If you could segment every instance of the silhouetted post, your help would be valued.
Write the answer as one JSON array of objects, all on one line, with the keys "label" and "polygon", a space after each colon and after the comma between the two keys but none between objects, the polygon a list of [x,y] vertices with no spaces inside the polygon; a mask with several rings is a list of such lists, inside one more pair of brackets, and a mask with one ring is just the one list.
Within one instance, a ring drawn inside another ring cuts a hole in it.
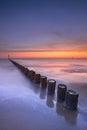
[{"label": "silhouetted post", "polygon": [[29,78],[32,80],[34,80],[35,76],[35,72],[32,70],[30,70],[29,74]]},{"label": "silhouetted post", "polygon": [[59,84],[57,90],[57,101],[63,102],[65,99],[67,88],[67,86],[63,84]]},{"label": "silhouetted post", "polygon": [[39,74],[35,74],[35,78],[34,79],[35,83],[39,84],[41,80],[41,75]]},{"label": "silhouetted post", "polygon": [[27,77],[31,76],[30,75],[30,70],[28,69],[27,73]]},{"label": "silhouetted post", "polygon": [[76,92],[72,90],[68,90],[66,94],[66,100],[65,98],[66,108],[67,108],[71,110],[76,110],[77,109],[78,99],[79,94]]},{"label": "silhouetted post", "polygon": [[48,94],[54,94],[55,93],[56,81],[53,79],[49,79],[48,82]]},{"label": "silhouetted post", "polygon": [[45,76],[41,76],[41,88],[46,88],[47,86],[47,77]]},{"label": "silhouetted post", "polygon": [[29,70],[27,67],[25,70],[25,74],[27,77]]}]

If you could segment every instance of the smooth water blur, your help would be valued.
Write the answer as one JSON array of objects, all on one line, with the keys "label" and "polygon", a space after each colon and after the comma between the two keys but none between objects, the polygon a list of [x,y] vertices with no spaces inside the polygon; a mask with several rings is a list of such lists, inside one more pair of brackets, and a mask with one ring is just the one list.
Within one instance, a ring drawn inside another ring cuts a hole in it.
[{"label": "smooth water blur", "polygon": [[[67,85],[68,89],[72,89],[78,92],[80,96],[79,97],[79,104],[81,109],[84,109],[84,111],[87,111],[87,107],[84,106],[87,104],[87,101],[85,100],[87,97],[87,59],[15,59],[17,62],[29,68],[30,69],[36,70],[35,71],[36,73],[40,73],[42,75],[46,76],[51,79],[55,79],[57,81],[57,85],[56,86],[60,83],[63,83]],[[57,87],[56,88],[57,90]]]},{"label": "smooth water blur", "polygon": [[48,76],[48,78],[53,78],[59,81],[59,82],[68,83],[75,83],[73,82],[78,83],[76,82],[83,83],[87,83],[87,59],[16,59],[17,63],[18,61],[19,63],[24,65],[30,69],[32,69],[36,71],[36,72],[46,76]]},{"label": "smooth water blur", "polygon": [[[77,87],[77,92],[78,90],[80,95],[79,97],[78,110],[76,111],[70,111],[66,109],[65,110],[64,104],[60,103],[57,102],[56,97],[56,91],[54,96],[51,96],[47,94],[47,88],[44,92],[41,88],[40,85],[38,85],[32,82],[18,69],[12,63],[7,60],[0,60],[0,130],[52,130],[59,130],[57,129],[63,130],[61,129],[70,130],[87,130],[87,83],[83,83],[82,79],[81,78],[81,82],[79,78],[81,73],[81,76],[87,78],[87,74],[85,77],[86,71],[85,72],[81,70],[86,70],[86,64],[85,60],[83,65],[83,62],[79,61],[75,63],[71,62],[70,60],[66,62],[63,60],[50,60],[46,59],[42,60],[31,60],[13,59],[15,60],[21,64],[25,65],[25,66],[35,70],[37,72],[39,72],[44,75],[48,75],[49,78],[54,78],[60,81],[62,76],[62,82],[67,81],[72,88],[75,86]],[[78,74],[77,79],[75,79],[76,83],[71,81],[75,81],[69,77],[69,74],[74,78],[73,74]],[[79,68],[76,66],[79,66],[80,71],[76,72],[74,71],[77,71],[73,68]]]}]

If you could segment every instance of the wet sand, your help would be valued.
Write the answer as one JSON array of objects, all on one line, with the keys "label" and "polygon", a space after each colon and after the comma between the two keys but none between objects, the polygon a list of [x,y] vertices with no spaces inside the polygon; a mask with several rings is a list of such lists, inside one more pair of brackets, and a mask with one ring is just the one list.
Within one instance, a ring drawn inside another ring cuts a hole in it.
[{"label": "wet sand", "polygon": [[68,84],[68,88],[74,88],[74,90],[78,90],[78,91],[80,95],[79,99],[78,110],[76,111],[71,111],[67,110],[64,106],[64,104],[58,103],[56,103],[56,98],[51,96],[47,95],[47,91],[43,91],[40,87],[39,85],[36,85],[30,82],[29,79],[24,76],[13,64],[6,60],[0,60],[0,130],[61,130],[65,129],[66,130],[87,130],[87,84],[78,84],[76,83]]}]

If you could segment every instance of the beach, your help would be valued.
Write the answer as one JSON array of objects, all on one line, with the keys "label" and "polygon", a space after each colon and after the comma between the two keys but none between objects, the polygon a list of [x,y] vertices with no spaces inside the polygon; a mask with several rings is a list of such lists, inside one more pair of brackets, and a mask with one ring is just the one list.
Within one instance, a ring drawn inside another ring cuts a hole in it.
[{"label": "beach", "polygon": [[[44,62],[39,61],[39,64],[38,63],[38,61],[29,61],[13,59],[17,62],[31,69],[33,69],[39,73],[43,74],[41,75],[45,75],[49,78],[53,78],[56,79],[57,83],[64,83],[67,85],[68,89],[73,89],[79,93],[79,98],[78,107],[77,111],[71,111],[65,108],[64,104],[62,103],[58,103],[56,100],[56,92],[55,90],[55,95],[54,97],[50,96],[47,94],[47,89],[45,92],[41,89],[39,85],[32,83],[29,79],[25,77],[26,76],[8,60],[4,59],[3,59],[1,60],[0,61],[0,130],[52,130],[57,130],[59,129],[64,130],[62,129],[68,130],[66,129],[73,130],[87,130],[87,81],[86,83],[87,77],[87,64],[86,60],[83,65],[82,63],[84,63],[82,61],[77,64],[73,64],[73,63],[69,64],[69,66],[66,65],[66,62],[63,62],[61,67],[60,62],[54,66],[54,64],[49,64],[50,62],[46,61],[48,62],[48,64],[44,64]],[[61,73],[58,68],[62,68],[62,69]],[[41,66],[35,66],[39,65]],[[45,67],[43,66],[46,65]],[[64,73],[67,72],[69,73]]]}]

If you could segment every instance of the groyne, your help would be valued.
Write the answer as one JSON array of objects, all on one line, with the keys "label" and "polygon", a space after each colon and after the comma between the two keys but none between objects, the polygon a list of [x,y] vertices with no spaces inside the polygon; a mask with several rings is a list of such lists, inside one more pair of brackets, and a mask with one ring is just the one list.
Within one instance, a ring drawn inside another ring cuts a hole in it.
[{"label": "groyne", "polygon": [[[65,108],[73,111],[73,110],[77,110],[78,103],[78,99],[79,95],[76,91],[70,90],[68,90],[66,85],[64,84],[56,84],[56,80],[54,79],[49,79],[45,76],[42,75],[38,73],[33,70],[31,70],[24,66],[11,59],[8,60],[13,63],[27,78],[29,78],[30,81],[36,84],[39,84],[41,88],[41,89],[46,90],[47,88],[47,97],[50,96],[56,95],[55,94],[56,91],[57,97],[57,98],[56,102],[59,103],[64,103],[64,106]],[[56,90],[57,87],[57,91],[54,90]]]}]

